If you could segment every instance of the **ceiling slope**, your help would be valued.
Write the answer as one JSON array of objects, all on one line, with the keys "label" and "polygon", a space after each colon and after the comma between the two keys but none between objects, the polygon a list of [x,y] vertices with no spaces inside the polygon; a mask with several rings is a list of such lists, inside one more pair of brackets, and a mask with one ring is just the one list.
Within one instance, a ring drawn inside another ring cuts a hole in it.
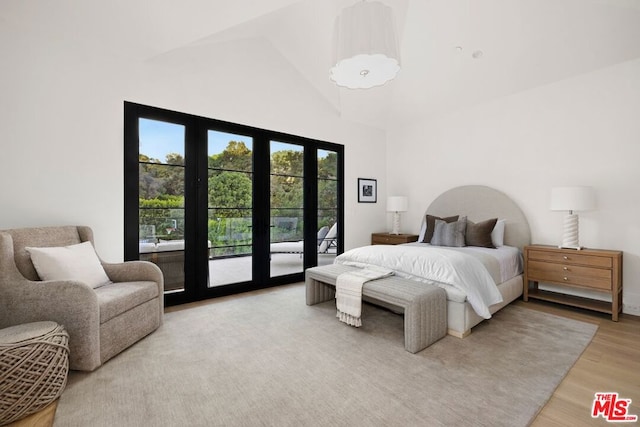
[{"label": "ceiling slope", "polygon": [[4,0],[0,5],[0,33],[3,38],[23,37],[17,45],[23,48],[40,40],[59,44],[72,55],[98,55],[136,61],[147,61],[170,68],[173,58],[185,58],[179,52],[186,49],[194,59],[192,67],[217,67],[224,58],[210,54],[213,45],[222,43],[242,49],[247,39],[260,39],[269,43],[318,95],[346,120],[382,129],[484,102],[640,57],[640,0],[382,0],[394,9],[400,44],[402,68],[396,79],[381,87],[364,90],[352,90],[335,87],[328,77],[332,59],[333,24],[341,9],[352,4],[354,0],[171,0],[158,0],[151,3],[139,0],[115,0],[104,2],[77,0]]}]

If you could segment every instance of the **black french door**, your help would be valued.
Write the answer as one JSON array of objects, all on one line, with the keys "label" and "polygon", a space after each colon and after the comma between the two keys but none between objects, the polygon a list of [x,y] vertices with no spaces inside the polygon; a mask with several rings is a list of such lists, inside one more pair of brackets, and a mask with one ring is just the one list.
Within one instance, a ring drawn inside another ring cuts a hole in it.
[{"label": "black french door", "polygon": [[343,250],[343,155],[341,145],[125,102],[124,108],[125,232],[125,260],[143,259],[159,265],[165,279],[165,302],[170,305],[303,280],[304,268],[329,263]]}]

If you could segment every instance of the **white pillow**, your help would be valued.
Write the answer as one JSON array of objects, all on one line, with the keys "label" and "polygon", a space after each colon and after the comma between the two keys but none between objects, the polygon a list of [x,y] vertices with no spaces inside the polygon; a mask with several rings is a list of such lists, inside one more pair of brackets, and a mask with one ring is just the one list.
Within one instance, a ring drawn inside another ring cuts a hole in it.
[{"label": "white pillow", "polygon": [[25,250],[30,254],[32,262],[41,280],[76,280],[84,282],[93,288],[99,287],[109,283],[111,283],[91,243],[87,241],[82,243],[63,247],[44,247],[40,248],[32,247],[25,247]]},{"label": "white pillow", "polygon": [[493,230],[492,229],[491,237],[493,245],[497,248],[497,247],[504,246],[504,236],[506,220],[504,219],[499,219],[496,223]]}]

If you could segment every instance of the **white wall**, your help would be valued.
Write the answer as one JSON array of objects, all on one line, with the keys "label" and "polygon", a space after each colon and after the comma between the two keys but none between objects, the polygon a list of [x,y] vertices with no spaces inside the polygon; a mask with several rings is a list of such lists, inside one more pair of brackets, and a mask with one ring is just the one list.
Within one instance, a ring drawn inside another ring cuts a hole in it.
[{"label": "white wall", "polygon": [[[383,205],[357,204],[356,181],[358,176],[385,178],[385,161],[383,156],[385,141],[385,132],[343,122],[339,116],[269,44],[260,40],[247,40],[233,44],[208,46],[163,56],[146,62],[140,62],[96,49],[88,50],[60,42],[47,34],[16,32],[8,35],[5,27],[0,43],[4,63],[0,70],[0,133],[1,157],[0,228],[72,224],[88,225],[94,228],[97,250],[108,261],[121,261],[123,256],[123,104],[125,100],[338,143],[345,145],[346,192],[345,245],[349,248],[367,243],[372,223],[384,223],[385,214]],[[221,58],[218,63],[210,61],[205,58]]]},{"label": "white wall", "polygon": [[[430,201],[447,188],[465,184],[486,184],[505,192],[519,204],[529,219],[534,243],[556,243],[561,233],[562,213],[547,210],[550,187],[569,183],[595,186],[599,204],[597,211],[581,213],[581,242],[586,246],[624,250],[625,311],[640,311],[640,229],[637,220],[640,204],[634,184],[639,182],[640,134],[640,61],[635,61],[536,89],[473,108],[393,130],[388,134],[341,120],[339,112],[321,98],[272,46],[259,39],[185,49],[144,62],[93,46],[84,46],[79,36],[76,46],[35,28],[25,30],[20,23],[5,21],[0,28],[0,49],[3,53],[3,65],[0,69],[0,228],[84,223],[94,228],[99,253],[111,262],[123,259],[123,104],[124,100],[345,144],[346,163],[346,249],[368,243],[370,233],[391,226],[384,204],[387,194],[408,194],[411,211],[403,214],[403,230],[416,232],[421,216]],[[378,178],[378,204],[357,204],[356,178]]]},{"label": "white wall", "polygon": [[640,207],[640,193],[637,188],[640,179],[640,59],[552,84],[444,116],[429,119],[389,132],[387,149],[388,161],[387,172],[389,193],[406,194],[410,197],[410,212],[403,214],[403,230],[417,233],[422,215],[432,200],[445,190],[459,185],[478,184],[491,186],[507,194],[521,207],[530,224],[533,243],[558,244],[561,238],[564,213],[549,210],[550,189],[555,185],[590,185],[596,189],[598,210],[580,213],[580,243],[587,247],[623,250],[624,313],[640,314]]}]

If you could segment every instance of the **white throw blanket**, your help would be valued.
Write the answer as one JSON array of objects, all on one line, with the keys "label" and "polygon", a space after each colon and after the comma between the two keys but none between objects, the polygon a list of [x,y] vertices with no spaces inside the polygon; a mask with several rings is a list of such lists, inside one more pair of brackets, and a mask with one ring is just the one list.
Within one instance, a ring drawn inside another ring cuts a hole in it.
[{"label": "white throw blanket", "polygon": [[351,272],[343,273],[338,276],[336,280],[336,295],[337,316],[339,320],[352,326],[359,327],[362,325],[361,319],[362,305],[362,288],[365,282],[378,279],[392,275],[394,271],[380,268],[368,268]]}]

